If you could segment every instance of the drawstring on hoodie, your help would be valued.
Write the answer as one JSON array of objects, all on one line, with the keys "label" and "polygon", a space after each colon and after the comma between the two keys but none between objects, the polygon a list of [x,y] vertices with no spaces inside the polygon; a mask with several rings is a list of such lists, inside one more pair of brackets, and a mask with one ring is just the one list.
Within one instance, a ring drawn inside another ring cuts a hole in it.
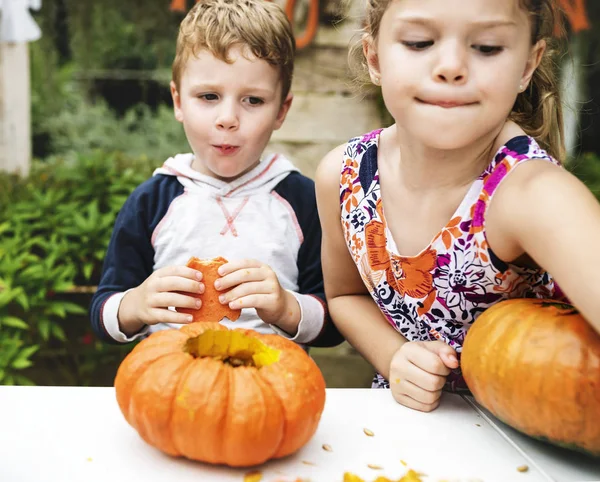
[{"label": "drawstring on hoodie", "polygon": [[232,215],[229,212],[222,199],[222,196],[217,196],[216,200],[222,211],[226,221],[226,224],[220,233],[224,237],[230,229],[232,234],[234,237],[238,237],[237,231],[235,228],[234,222],[242,210],[249,200],[249,196],[246,196],[238,206]]}]

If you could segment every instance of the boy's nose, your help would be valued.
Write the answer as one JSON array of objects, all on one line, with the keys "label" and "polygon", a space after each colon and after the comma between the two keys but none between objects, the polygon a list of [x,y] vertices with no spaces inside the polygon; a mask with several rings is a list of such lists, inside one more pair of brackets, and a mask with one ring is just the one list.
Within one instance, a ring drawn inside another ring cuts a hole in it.
[{"label": "boy's nose", "polygon": [[468,74],[467,53],[464,47],[451,44],[440,50],[438,60],[433,72],[435,80],[440,82],[454,84],[461,84],[466,82]]},{"label": "boy's nose", "polygon": [[231,130],[236,129],[239,125],[239,119],[236,111],[234,106],[224,103],[219,110],[216,121],[217,128],[225,130]]}]

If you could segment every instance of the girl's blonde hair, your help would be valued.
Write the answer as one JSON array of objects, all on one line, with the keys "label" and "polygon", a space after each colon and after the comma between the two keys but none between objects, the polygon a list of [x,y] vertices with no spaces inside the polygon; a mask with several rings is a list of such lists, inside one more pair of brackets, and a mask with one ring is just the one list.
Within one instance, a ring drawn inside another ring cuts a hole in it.
[{"label": "girl's blonde hair", "polygon": [[[543,39],[547,45],[539,66],[534,73],[528,88],[517,97],[509,118],[514,121],[529,135],[535,138],[540,145],[554,158],[563,160],[565,156],[563,116],[558,82],[556,58],[558,51],[556,39],[553,34],[558,23],[558,9],[554,0],[519,0],[521,7],[529,12],[532,27],[531,46]],[[377,40],[382,17],[392,0],[367,0],[364,34],[351,48],[349,54],[350,67],[359,83],[364,84],[369,82],[368,67],[363,53],[362,40],[365,35]]]},{"label": "girl's blonde hair", "polygon": [[295,43],[291,25],[284,11],[277,4],[263,0],[200,0],[189,12],[181,23],[176,46],[176,54],[172,68],[172,78],[178,89],[180,88],[181,77],[188,59],[198,54],[200,50],[205,49],[222,61],[231,62],[228,57],[230,48],[236,45],[247,47],[254,57],[266,61],[280,70],[282,86],[282,101],[285,99],[291,88],[294,67]]}]

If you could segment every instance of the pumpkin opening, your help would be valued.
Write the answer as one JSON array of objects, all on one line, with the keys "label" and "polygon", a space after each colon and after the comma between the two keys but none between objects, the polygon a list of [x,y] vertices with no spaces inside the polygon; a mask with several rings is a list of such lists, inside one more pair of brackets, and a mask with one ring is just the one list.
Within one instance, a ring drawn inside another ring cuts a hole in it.
[{"label": "pumpkin opening", "polygon": [[280,351],[270,347],[257,339],[246,335],[238,330],[208,330],[199,335],[187,340],[184,350],[196,358],[209,357],[219,360],[234,367],[243,366],[249,366],[259,368],[278,362],[280,357]]}]

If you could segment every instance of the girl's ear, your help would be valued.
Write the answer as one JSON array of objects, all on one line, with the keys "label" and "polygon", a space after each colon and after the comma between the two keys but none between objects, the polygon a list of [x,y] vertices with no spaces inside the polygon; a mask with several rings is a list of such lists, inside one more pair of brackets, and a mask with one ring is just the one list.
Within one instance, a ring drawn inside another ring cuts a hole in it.
[{"label": "girl's ear", "polygon": [[520,84],[521,90],[525,90],[529,84],[534,73],[541,61],[547,45],[545,40],[539,40],[531,49],[521,80]]},{"label": "girl's ear", "polygon": [[173,101],[174,109],[174,115],[177,121],[183,122],[183,113],[181,109],[181,100],[180,95],[177,89],[177,87],[174,81],[170,81],[170,89]]},{"label": "girl's ear", "polygon": [[375,85],[380,85],[381,78],[378,55],[377,53],[375,40],[369,34],[365,34],[362,40],[364,57],[365,57],[371,80]]}]

